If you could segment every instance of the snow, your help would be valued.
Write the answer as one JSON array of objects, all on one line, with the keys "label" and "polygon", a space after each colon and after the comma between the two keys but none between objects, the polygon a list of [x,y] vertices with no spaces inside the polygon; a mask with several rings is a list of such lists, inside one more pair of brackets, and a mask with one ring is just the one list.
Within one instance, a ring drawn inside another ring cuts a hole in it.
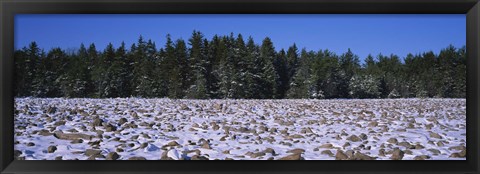
[{"label": "snow", "polygon": [[[120,156],[119,160],[125,160],[131,157],[144,157],[148,160],[158,160],[166,151],[166,156],[176,160],[181,159],[190,159],[195,153],[186,151],[196,150],[200,151],[200,155],[209,159],[264,160],[271,158],[277,159],[290,155],[287,151],[298,148],[304,149],[303,158],[307,160],[334,160],[335,156],[321,154],[325,150],[330,150],[334,155],[338,151],[354,150],[381,160],[390,160],[391,153],[379,157],[379,149],[389,151],[397,147],[404,151],[408,150],[404,146],[388,143],[387,139],[396,138],[399,142],[407,142],[412,145],[421,144],[423,149],[408,149],[412,154],[405,154],[402,160],[411,160],[418,155],[428,155],[434,160],[463,160],[467,159],[450,157],[452,153],[461,152],[450,147],[465,146],[466,136],[466,99],[412,99],[324,100],[310,99],[288,100],[197,100],[122,98],[101,99],[29,98],[15,98],[15,108],[19,112],[15,116],[16,139],[15,150],[21,151],[26,160],[52,160],[60,156],[65,160],[79,159],[84,160],[90,157],[82,153],[87,149],[100,149],[105,156],[110,152],[117,152]],[[69,140],[59,139],[52,135],[46,136],[35,133],[42,130],[50,132],[61,131],[65,133],[78,133],[96,136],[75,145]],[[91,125],[95,116],[108,123],[117,127],[117,131],[107,132],[104,126],[96,126],[94,131]],[[247,153],[263,152],[267,148],[273,148],[276,154],[267,153],[263,156],[253,157]],[[346,139],[352,135],[358,135],[367,134],[367,139],[355,142]],[[201,139],[208,140],[211,149],[201,147]],[[57,146],[56,152],[47,153],[48,146]],[[431,137],[430,132],[441,134],[442,139]],[[127,118],[127,123],[119,126],[118,121],[122,118]],[[333,148],[318,148],[327,143],[333,144]],[[47,113],[49,107],[57,107],[57,112]],[[169,147],[165,145],[175,140],[179,145]],[[101,140],[98,147],[94,147],[88,143],[93,142]],[[53,125],[60,120],[67,121],[64,125]],[[103,137],[97,137],[97,131],[103,131]],[[377,126],[368,126],[373,121],[379,122]],[[438,150],[441,154],[435,154],[428,149]],[[139,127],[135,128],[125,126],[131,123]],[[312,132],[301,132],[308,127]],[[433,124],[430,130],[426,128],[428,124]],[[147,143],[146,147],[140,148],[143,143]],[[32,141],[35,146],[27,146]],[[343,147],[347,141],[351,145]],[[100,161],[106,158],[96,157]],[[438,146],[441,141],[445,146]],[[239,131],[244,128],[250,131]],[[124,151],[116,151],[121,147]],[[219,129],[213,129],[216,124]],[[18,128],[24,126],[25,130]],[[276,133],[271,129],[276,128]]]}]

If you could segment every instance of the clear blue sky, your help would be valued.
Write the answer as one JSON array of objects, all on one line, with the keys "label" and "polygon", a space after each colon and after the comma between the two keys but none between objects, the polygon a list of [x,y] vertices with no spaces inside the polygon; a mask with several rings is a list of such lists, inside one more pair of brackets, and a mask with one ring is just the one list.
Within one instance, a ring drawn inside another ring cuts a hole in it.
[{"label": "clear blue sky", "polygon": [[182,38],[186,40],[191,36],[193,30],[199,30],[210,40],[214,34],[227,35],[233,31],[235,35],[240,33],[246,38],[251,35],[257,44],[261,43],[262,39],[268,36],[272,39],[277,50],[286,49],[295,42],[299,48],[310,50],[328,49],[339,54],[343,53],[349,48],[363,60],[369,53],[376,55],[380,53],[385,55],[396,54],[403,58],[408,53],[419,53],[431,50],[437,52],[451,44],[459,48],[466,44],[466,18],[464,14],[450,15],[322,15],[243,15],[168,15],[164,14],[152,15],[50,15],[25,14],[15,16],[15,48],[20,49],[35,40],[46,51],[54,47],[60,47],[66,49],[78,48],[80,43],[89,44],[94,42],[99,50],[103,50],[110,41],[117,48],[123,40],[129,48],[131,44],[136,42],[139,36],[155,41],[158,48],[163,47],[165,43],[167,33],[171,34],[173,39]]}]

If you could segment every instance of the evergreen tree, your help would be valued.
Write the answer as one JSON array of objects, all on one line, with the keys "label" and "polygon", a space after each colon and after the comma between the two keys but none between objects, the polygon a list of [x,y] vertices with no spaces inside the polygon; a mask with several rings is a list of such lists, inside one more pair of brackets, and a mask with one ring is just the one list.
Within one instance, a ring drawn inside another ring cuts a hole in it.
[{"label": "evergreen tree", "polygon": [[259,98],[273,98],[276,93],[276,82],[277,76],[273,65],[273,61],[276,55],[274,46],[270,38],[266,37],[263,41],[260,49],[260,53],[259,58],[261,62],[260,61],[260,66],[262,67],[261,71],[260,76],[262,80],[260,84],[260,89],[258,89],[260,92]]},{"label": "evergreen tree", "polygon": [[286,92],[288,90],[289,84],[289,76],[287,58],[285,51],[282,49],[276,57],[274,63],[275,70],[277,75],[276,84],[276,88],[277,94],[276,92],[275,98],[285,98]]},{"label": "evergreen tree", "polygon": [[[192,72],[185,76],[187,79],[186,83],[190,84],[187,90],[186,95],[187,98],[192,98],[203,99],[207,98],[207,83],[206,74],[207,58],[205,45],[203,43],[203,34],[197,31],[194,31],[190,40],[189,38],[189,43],[191,47],[190,50],[189,67],[188,69]],[[194,77],[191,80],[190,77]]]},{"label": "evergreen tree", "polygon": [[376,60],[369,54],[360,67],[359,58],[349,50],[340,56],[327,50],[309,51],[303,48],[299,56],[295,43],[286,50],[281,49],[277,54],[272,42],[267,36],[259,47],[250,36],[246,44],[242,35],[215,36],[209,41],[198,31],[194,31],[188,42],[189,48],[181,38],[173,42],[169,34],[164,47],[158,50],[152,40],[145,41],[141,35],[128,51],[123,42],[117,50],[110,43],[100,53],[92,43],[87,49],[82,43],[77,51],[66,51],[59,48],[50,49],[46,55],[34,41],[28,46],[14,52],[15,62],[15,96],[22,97],[28,96],[41,97],[97,97],[101,98],[134,96],[147,98],[154,97],[185,98],[203,99],[212,98],[256,98],[260,99],[303,98],[376,98],[427,97],[466,98],[466,49],[448,46],[437,55],[431,51],[416,55],[408,54],[401,63],[399,56],[393,55],[388,56],[378,55]]},{"label": "evergreen tree", "polygon": [[33,87],[34,91],[33,96],[38,97],[59,97],[64,96],[60,88],[60,80],[61,82],[60,76],[63,72],[65,68],[66,64],[66,58],[67,56],[65,52],[59,48],[55,48],[50,50],[45,58],[40,59],[40,64],[37,68],[35,72],[36,72],[36,76],[33,82]]},{"label": "evergreen tree", "polygon": [[298,69],[292,79],[292,83],[290,84],[290,88],[287,94],[288,98],[313,98],[317,95],[315,87],[315,83],[313,82],[311,77],[312,71],[311,67],[314,55],[312,52],[308,53],[305,49],[302,49],[300,63]]}]

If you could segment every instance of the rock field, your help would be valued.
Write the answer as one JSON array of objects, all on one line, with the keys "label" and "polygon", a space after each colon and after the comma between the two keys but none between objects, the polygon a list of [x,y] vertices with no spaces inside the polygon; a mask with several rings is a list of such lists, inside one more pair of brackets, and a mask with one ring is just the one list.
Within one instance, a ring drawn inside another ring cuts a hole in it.
[{"label": "rock field", "polygon": [[296,100],[189,100],[122,98],[107,99],[15,98],[15,156],[17,160],[193,160],[377,160],[466,160],[466,99],[413,99],[319,100],[300,99]]}]

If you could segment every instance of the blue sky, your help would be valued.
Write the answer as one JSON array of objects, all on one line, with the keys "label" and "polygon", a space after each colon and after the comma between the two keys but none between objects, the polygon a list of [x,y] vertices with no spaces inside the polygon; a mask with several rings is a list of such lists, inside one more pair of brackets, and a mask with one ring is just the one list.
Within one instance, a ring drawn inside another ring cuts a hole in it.
[{"label": "blue sky", "polygon": [[325,15],[319,14],[299,15],[229,15],[205,14],[199,15],[183,14],[179,15],[171,14],[141,15],[67,15],[24,14],[15,16],[15,50],[28,45],[31,41],[36,41],[41,48],[48,50],[54,47],[60,47],[66,49],[74,49],[79,47],[80,43],[89,44],[94,42],[99,50],[103,50],[110,41],[117,48],[123,40],[129,46],[137,41],[139,36],[155,41],[158,48],[163,47],[168,33],[175,39],[181,38],[187,40],[191,35],[193,30],[201,31],[209,41],[215,34],[227,35],[232,31],[235,35],[241,33],[245,39],[251,35],[258,45],[267,36],[271,38],[277,50],[286,49],[294,43],[300,48],[311,50],[328,49],[338,54],[345,52],[349,48],[363,60],[369,53],[375,55],[381,53],[385,55],[396,54],[403,58],[408,53],[419,53],[431,50],[437,52],[451,44],[458,48],[466,44],[466,17],[462,14],[449,15],[445,14],[439,15]]}]

